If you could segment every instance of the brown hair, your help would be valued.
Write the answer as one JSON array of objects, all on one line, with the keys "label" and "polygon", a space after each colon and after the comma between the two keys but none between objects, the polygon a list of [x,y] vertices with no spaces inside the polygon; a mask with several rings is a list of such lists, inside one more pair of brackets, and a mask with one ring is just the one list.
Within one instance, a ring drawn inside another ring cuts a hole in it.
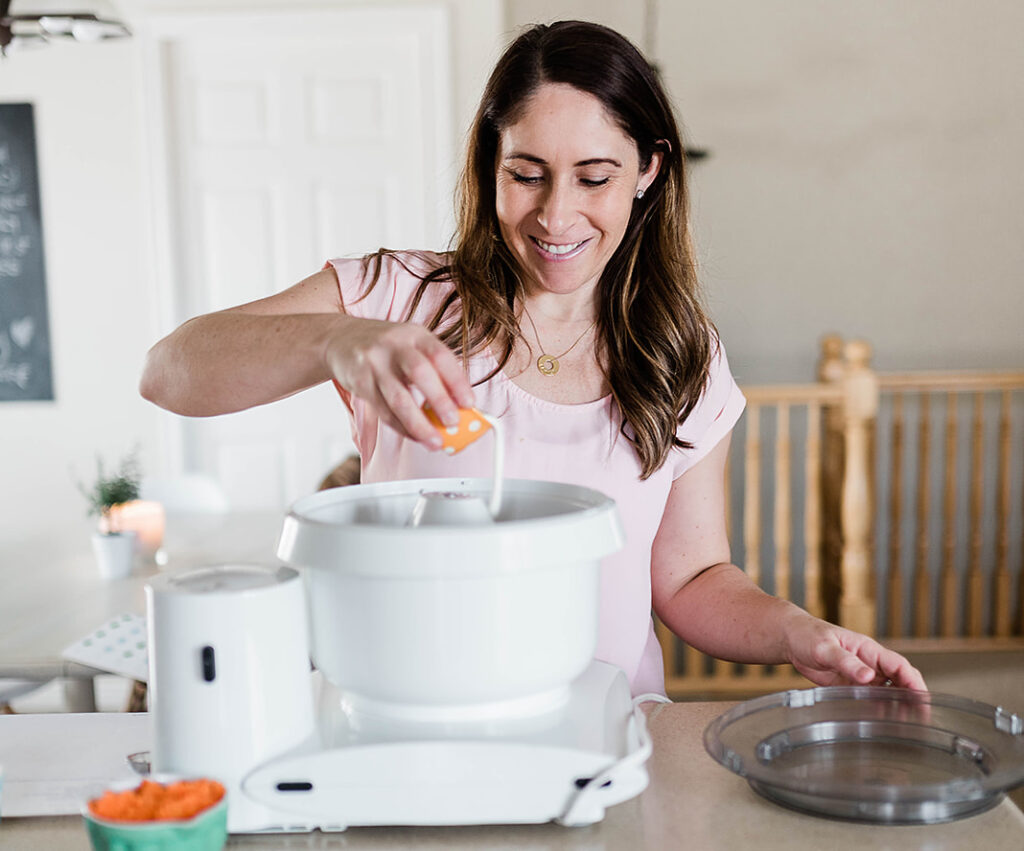
[{"label": "brown hair", "polygon": [[[515,260],[501,238],[496,213],[496,164],[501,132],[516,121],[530,96],[544,83],[564,83],[595,96],[638,147],[641,172],[647,168],[655,151],[662,153],[661,169],[641,200],[636,200],[623,239],[601,274],[599,285],[598,342],[607,358],[607,380],[622,417],[622,434],[636,449],[645,479],[662,466],[673,446],[689,448],[675,433],[697,402],[707,380],[715,334],[700,304],[688,218],[682,145],[672,109],[652,67],[628,40],[606,27],[587,22],[568,21],[528,28],[506,49],[489,78],[471,130],[457,197],[456,233],[449,263],[425,275],[409,310],[410,317],[430,283],[449,280],[455,287],[427,325],[449,346],[464,357],[497,343],[499,370],[509,361],[519,331],[513,304],[522,287]],[[375,255],[374,283],[379,275],[382,252]]]}]

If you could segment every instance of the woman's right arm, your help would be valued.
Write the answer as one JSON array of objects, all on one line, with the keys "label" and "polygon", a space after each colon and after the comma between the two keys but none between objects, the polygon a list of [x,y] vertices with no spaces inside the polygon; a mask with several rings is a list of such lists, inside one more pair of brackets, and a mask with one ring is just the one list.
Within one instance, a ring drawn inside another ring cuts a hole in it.
[{"label": "woman's right arm", "polygon": [[433,334],[415,323],[397,323],[352,317],[343,310],[334,269],[324,269],[281,293],[243,305],[193,318],[154,345],[148,354],[140,385],[140,394],[161,407],[186,416],[208,416],[233,412],[281,399],[332,378],[348,391],[372,405],[384,421],[404,435],[429,445],[438,445],[438,437],[410,391],[417,388],[444,421],[452,421],[457,406],[473,406],[473,392],[457,357]]}]

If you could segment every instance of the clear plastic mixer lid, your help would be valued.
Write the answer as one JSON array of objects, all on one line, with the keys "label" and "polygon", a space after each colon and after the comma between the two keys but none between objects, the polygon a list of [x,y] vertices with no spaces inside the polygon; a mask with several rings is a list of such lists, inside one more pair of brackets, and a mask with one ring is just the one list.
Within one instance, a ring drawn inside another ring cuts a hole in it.
[{"label": "clear plastic mixer lid", "polygon": [[1006,710],[966,698],[891,688],[850,686],[795,690],[754,699],[731,708],[706,728],[703,741],[709,754],[726,768],[748,779],[755,790],[785,805],[822,815],[869,821],[898,822],[934,822],[967,815],[995,804],[1003,791],[1024,783],[1024,718]]}]

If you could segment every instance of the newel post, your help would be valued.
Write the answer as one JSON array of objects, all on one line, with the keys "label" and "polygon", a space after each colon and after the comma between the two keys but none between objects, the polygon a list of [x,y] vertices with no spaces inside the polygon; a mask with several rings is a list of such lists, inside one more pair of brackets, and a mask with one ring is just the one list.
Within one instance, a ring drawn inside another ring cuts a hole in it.
[{"label": "newel post", "polygon": [[[839,602],[841,587],[840,565],[842,552],[841,510],[844,457],[843,420],[844,404],[825,404],[822,424],[820,481],[821,504],[820,509],[820,532],[821,595],[825,618],[834,623],[839,622]],[[821,339],[821,351],[817,371],[817,381],[842,388],[846,368],[843,358],[843,339],[833,334]]]},{"label": "newel post", "polygon": [[864,341],[850,341],[844,348],[845,371],[842,380],[844,399],[842,415],[843,441],[843,473],[840,503],[840,522],[841,548],[839,570],[840,580],[838,622],[845,627],[870,635],[876,633],[876,602],[874,596],[872,553],[872,506],[873,500],[872,449],[873,427],[879,404],[879,384],[876,374],[870,369],[871,347]]}]

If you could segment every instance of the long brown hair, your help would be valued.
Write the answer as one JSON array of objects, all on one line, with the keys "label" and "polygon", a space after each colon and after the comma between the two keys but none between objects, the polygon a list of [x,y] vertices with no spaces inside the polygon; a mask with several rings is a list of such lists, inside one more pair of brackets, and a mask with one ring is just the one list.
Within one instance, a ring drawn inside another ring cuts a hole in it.
[{"label": "long brown hair", "polygon": [[[689,229],[682,145],[672,109],[652,67],[625,37],[595,23],[568,21],[528,28],[506,49],[489,78],[471,130],[457,197],[456,232],[449,263],[425,275],[408,313],[411,317],[428,285],[449,280],[455,287],[427,325],[463,358],[493,344],[498,347],[499,370],[509,361],[519,329],[513,307],[522,285],[515,260],[501,238],[496,213],[496,163],[502,130],[516,122],[530,96],[544,83],[564,83],[595,96],[638,147],[641,171],[647,168],[655,151],[662,153],[661,169],[641,200],[635,201],[624,237],[601,274],[598,301],[598,344],[604,351],[611,394],[622,415],[621,433],[636,449],[645,479],[662,466],[673,446],[689,448],[675,433],[697,402],[707,381],[714,334],[700,302]],[[373,283],[379,275],[381,253],[374,264]]]}]

